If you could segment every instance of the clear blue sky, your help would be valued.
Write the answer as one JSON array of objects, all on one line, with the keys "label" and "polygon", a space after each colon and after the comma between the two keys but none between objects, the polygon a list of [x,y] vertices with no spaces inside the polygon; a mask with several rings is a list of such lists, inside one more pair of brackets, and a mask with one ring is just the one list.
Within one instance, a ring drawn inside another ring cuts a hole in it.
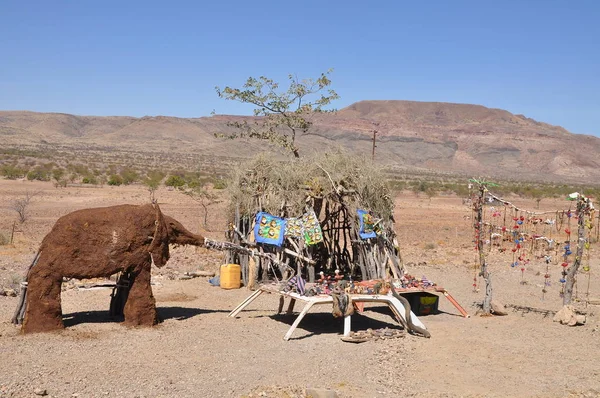
[{"label": "clear blue sky", "polygon": [[600,0],[507,0],[360,1],[347,0],[259,1],[23,1],[0,0],[0,110],[48,111],[90,115],[167,115],[189,117],[208,116],[213,109],[218,113],[250,114],[250,107],[217,98],[214,86],[241,86],[247,77],[264,75],[282,80],[290,73],[312,78],[333,67],[333,87],[342,97],[334,106],[339,108],[364,99],[398,99],[469,103],[504,109],[564,127],[573,132],[600,135]]}]

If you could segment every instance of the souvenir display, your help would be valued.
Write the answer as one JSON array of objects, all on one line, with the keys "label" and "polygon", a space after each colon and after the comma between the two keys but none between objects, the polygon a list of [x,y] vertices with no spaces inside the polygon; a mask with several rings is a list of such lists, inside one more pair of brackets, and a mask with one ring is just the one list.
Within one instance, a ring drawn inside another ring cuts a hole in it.
[{"label": "souvenir display", "polygon": [[285,230],[286,221],[283,219],[264,212],[259,212],[256,216],[256,222],[254,231],[256,242],[261,243],[269,244],[277,246],[281,246],[283,242]]},{"label": "souvenir display", "polygon": [[357,212],[359,220],[359,234],[362,239],[374,238],[377,236],[375,230],[374,219],[372,215],[367,211],[359,209]]}]

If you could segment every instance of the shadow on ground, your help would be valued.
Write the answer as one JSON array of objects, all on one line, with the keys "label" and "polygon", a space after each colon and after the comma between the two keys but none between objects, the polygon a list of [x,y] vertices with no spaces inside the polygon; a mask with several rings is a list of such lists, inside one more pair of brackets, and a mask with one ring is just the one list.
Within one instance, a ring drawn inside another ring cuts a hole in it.
[{"label": "shadow on ground", "polygon": [[[300,340],[314,335],[325,334],[342,334],[344,329],[344,318],[335,318],[331,313],[308,313],[302,320],[291,338],[293,340]],[[385,321],[374,319],[368,316],[369,311],[365,311],[364,314],[355,313],[351,319],[351,331],[365,330],[369,328],[374,329],[388,328],[393,329],[401,329],[403,328],[392,319]],[[291,326],[297,317],[297,314],[290,315],[282,314],[268,316],[277,321],[285,323]],[[308,334],[296,337],[299,328],[309,333]]]},{"label": "shadow on ground", "polygon": [[[90,311],[76,312],[63,315],[63,322],[65,327],[69,327],[84,323],[118,323],[124,320],[123,316],[110,316],[108,309],[107,311]],[[202,314],[220,312],[229,312],[225,310],[212,310],[196,308],[192,308],[175,306],[176,307],[158,307],[157,310],[158,316],[161,321],[172,319],[179,320],[184,320]]]}]

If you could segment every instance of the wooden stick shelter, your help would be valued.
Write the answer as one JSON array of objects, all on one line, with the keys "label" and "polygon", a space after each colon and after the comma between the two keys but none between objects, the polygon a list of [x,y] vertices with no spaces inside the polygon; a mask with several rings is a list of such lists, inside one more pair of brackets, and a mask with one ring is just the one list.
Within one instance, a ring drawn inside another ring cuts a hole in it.
[{"label": "wooden stick shelter", "polygon": [[[341,154],[330,154],[320,158],[302,159],[281,163],[264,156],[257,157],[239,171],[229,188],[231,199],[231,223],[226,239],[238,248],[229,250],[227,262],[241,264],[244,285],[254,286],[258,282],[267,281],[271,275],[282,277],[290,276],[290,272],[298,274],[310,282],[314,282],[317,274],[332,274],[334,270],[356,280],[382,279],[391,276],[398,278],[403,275],[403,267],[394,230],[393,203],[384,175],[368,160],[362,160]],[[286,236],[280,247],[256,242],[254,232],[258,212],[266,212],[274,216],[288,219],[314,212],[322,232],[322,240],[317,244],[309,244],[301,237]],[[361,238],[358,209],[365,210],[375,221],[375,236],[368,239]],[[249,250],[239,250],[240,246]]]}]

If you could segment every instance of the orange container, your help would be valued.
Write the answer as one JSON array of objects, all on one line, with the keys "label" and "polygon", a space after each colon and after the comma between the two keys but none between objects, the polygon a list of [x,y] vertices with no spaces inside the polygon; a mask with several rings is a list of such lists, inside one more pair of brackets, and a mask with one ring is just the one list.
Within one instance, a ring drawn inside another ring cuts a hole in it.
[{"label": "orange container", "polygon": [[224,289],[237,289],[241,287],[241,269],[240,265],[236,264],[225,264],[220,267],[220,287]]}]

